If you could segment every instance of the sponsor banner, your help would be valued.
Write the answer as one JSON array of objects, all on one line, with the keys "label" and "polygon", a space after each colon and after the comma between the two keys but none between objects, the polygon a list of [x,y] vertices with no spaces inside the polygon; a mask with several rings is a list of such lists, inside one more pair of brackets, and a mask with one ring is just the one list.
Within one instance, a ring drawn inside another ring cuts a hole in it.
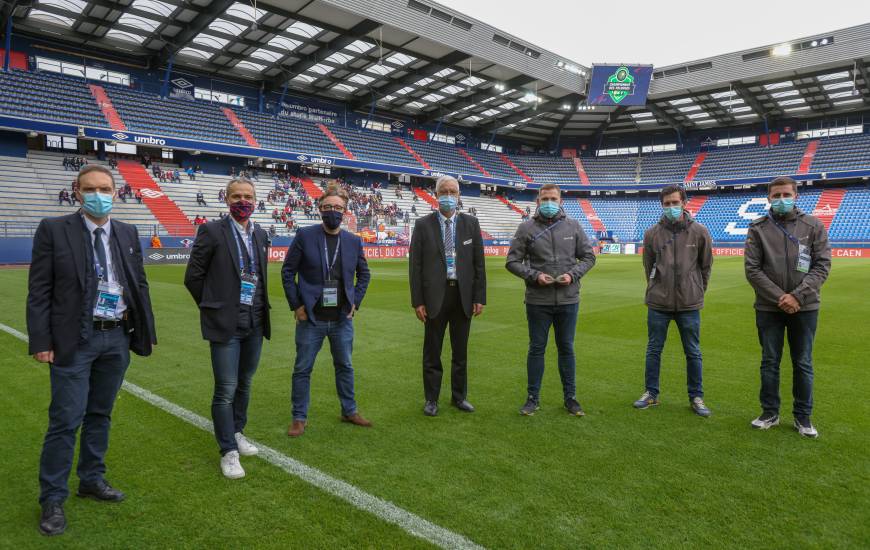
[{"label": "sponsor banner", "polygon": [[744,249],[741,245],[741,247],[713,247],[712,252],[714,256],[744,256]]},{"label": "sponsor banner", "polygon": [[185,264],[189,261],[191,248],[146,248],[144,252],[144,264]]},{"label": "sponsor banner", "polygon": [[290,101],[283,101],[278,116],[314,122],[330,124],[337,124],[339,121],[339,113],[333,110],[327,109],[312,105]]},{"label": "sponsor banner", "polygon": [[847,257],[854,258],[870,258],[870,249],[864,248],[832,248],[832,257],[839,258],[843,258]]}]

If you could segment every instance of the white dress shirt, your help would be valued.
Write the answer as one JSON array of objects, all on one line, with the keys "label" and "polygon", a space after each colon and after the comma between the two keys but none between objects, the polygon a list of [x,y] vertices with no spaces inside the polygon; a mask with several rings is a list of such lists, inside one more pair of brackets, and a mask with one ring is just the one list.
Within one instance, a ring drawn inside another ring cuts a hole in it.
[{"label": "white dress shirt", "polygon": [[[94,254],[94,264],[97,264],[96,253],[93,247],[95,237],[94,232],[98,227],[102,227],[104,231],[101,237],[106,254],[106,268],[107,273],[104,274],[105,280],[110,284],[121,284],[117,279],[115,270],[113,267],[113,250],[110,244],[111,224],[111,220],[107,219],[106,223],[101,226],[97,225],[86,216],[82,215],[84,222],[89,234],[90,245]],[[119,299],[117,313],[121,315],[127,308],[122,295]]]}]

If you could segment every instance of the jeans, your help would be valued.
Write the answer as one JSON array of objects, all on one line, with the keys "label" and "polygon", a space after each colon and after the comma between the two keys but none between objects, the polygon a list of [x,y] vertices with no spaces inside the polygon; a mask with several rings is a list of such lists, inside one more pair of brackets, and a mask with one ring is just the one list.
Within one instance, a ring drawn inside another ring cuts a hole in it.
[{"label": "jeans", "polygon": [[648,342],[646,354],[645,373],[645,389],[657,397],[659,393],[659,378],[661,363],[661,354],[667,337],[668,329],[671,320],[675,321],[679,331],[686,360],[687,384],[688,395],[690,400],[696,397],[703,397],[702,380],[702,356],[699,343],[700,335],[700,311],[696,310],[673,312],[662,311],[649,308],[647,321],[648,327]]},{"label": "jeans", "polygon": [[210,342],[211,358],[214,377],[214,390],[211,409],[215,435],[222,455],[234,450],[238,450],[234,433],[243,431],[247,422],[247,410],[250,398],[251,382],[258,365],[262,344],[263,336],[261,327],[256,327],[249,330],[239,332],[226,343]]},{"label": "jeans", "polygon": [[341,407],[341,414],[346,417],[356,413],[357,407],[354,396],[354,373],[351,360],[354,333],[353,320],[343,316],[337,321],[320,321],[315,324],[310,321],[297,322],[295,335],[296,357],[292,379],[291,399],[293,420],[306,420],[310,401],[310,380],[315,360],[322,346],[324,338],[328,338],[335,371],[335,384]]},{"label": "jeans", "polygon": [[795,313],[756,311],[756,323],[762,351],[760,400],[763,411],[778,414],[780,407],[779,385],[780,377],[780,363],[782,356],[784,337],[786,330],[793,369],[793,415],[798,416],[808,416],[812,414],[813,399],[812,395],[813,379],[812,348],[818,317],[818,310]]},{"label": "jeans", "polygon": [[536,399],[539,398],[545,363],[544,358],[551,325],[553,326],[558,355],[558,366],[565,399],[576,397],[574,339],[579,308],[579,303],[561,305],[544,305],[526,304],[526,309],[530,342],[527,360],[528,394]]},{"label": "jeans", "polygon": [[104,458],[107,452],[112,409],[129,363],[129,335],[120,327],[106,331],[94,331],[87,341],[80,344],[69,364],[50,364],[51,399],[49,407],[49,423],[42,450],[39,477],[41,490],[39,500],[41,504],[50,501],[61,503],[65,501],[69,493],[67,484],[72,465],[77,432],[81,426],[79,457],[77,474],[82,484],[93,485],[103,480],[106,469]]}]

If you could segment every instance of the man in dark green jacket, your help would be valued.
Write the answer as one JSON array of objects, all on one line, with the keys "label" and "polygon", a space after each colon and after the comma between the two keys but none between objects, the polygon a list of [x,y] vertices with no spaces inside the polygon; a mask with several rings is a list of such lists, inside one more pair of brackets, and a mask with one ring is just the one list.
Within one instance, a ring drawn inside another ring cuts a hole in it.
[{"label": "man in dark green jacket", "polygon": [[595,256],[588,239],[577,220],[567,217],[561,207],[561,191],[556,184],[544,184],[539,191],[537,200],[538,208],[533,218],[520,224],[511,243],[505,266],[510,272],[524,280],[526,285],[525,299],[530,341],[527,359],[528,397],[519,413],[529,416],[539,409],[539,395],[544,369],[544,357],[551,325],[553,326],[558,353],[558,365],[563,388],[565,409],[573,416],[584,416],[582,409],[576,398],[574,340],[579,304],[580,279],[595,265]]},{"label": "man in dark green jacket", "polygon": [[688,397],[693,411],[700,416],[707,417],[712,413],[703,400],[702,375],[702,356],[700,348],[700,314],[712,267],[712,250],[710,233],[703,225],[695,221],[685,209],[687,199],[685,191],[680,186],[670,185],[661,190],[660,197],[663,213],[659,222],[645,232],[644,236],[643,261],[647,283],[645,302],[648,307],[648,339],[645,368],[645,392],[634,404],[634,408],[645,409],[659,404],[659,379],[662,351],[665,343],[670,322],[675,321],[679,330],[686,359]]},{"label": "man in dark green jacket", "polygon": [[816,438],[819,434],[811,422],[813,377],[812,350],[820,303],[820,289],[830,272],[831,252],[826,228],[820,220],[795,208],[797,184],[791,177],[777,177],[768,186],[768,199],[771,206],[767,215],[756,220],[749,227],[745,245],[745,270],[747,278],[755,291],[756,324],[762,349],[760,398],[762,414],[750,423],[754,428],[765,430],[779,424],[779,376],[784,337],[787,332],[793,369],[794,426],[801,436]]}]

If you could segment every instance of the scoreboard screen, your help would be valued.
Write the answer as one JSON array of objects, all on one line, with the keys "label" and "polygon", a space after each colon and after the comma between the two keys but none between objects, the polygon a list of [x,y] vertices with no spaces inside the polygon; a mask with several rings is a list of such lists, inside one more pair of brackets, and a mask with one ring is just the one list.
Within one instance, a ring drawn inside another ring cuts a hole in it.
[{"label": "scoreboard screen", "polygon": [[618,106],[645,106],[653,69],[652,65],[601,65],[593,64],[587,99],[587,105]]}]

